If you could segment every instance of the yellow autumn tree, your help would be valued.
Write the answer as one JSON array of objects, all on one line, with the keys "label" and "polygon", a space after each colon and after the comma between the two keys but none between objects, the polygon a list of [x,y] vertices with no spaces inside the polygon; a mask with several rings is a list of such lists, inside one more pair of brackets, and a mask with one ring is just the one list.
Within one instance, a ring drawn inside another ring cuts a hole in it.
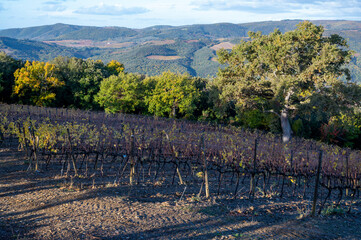
[{"label": "yellow autumn tree", "polygon": [[115,60],[113,60],[109,62],[106,66],[111,76],[112,75],[117,75],[122,72],[124,72],[124,65],[121,63]]},{"label": "yellow autumn tree", "polygon": [[56,88],[62,87],[65,83],[55,77],[55,65],[53,64],[36,61],[30,62],[28,60],[25,64],[25,66],[19,69],[14,73],[15,79],[14,94],[18,96],[23,103],[30,104],[34,104],[38,106],[49,106],[56,96],[55,92]]}]

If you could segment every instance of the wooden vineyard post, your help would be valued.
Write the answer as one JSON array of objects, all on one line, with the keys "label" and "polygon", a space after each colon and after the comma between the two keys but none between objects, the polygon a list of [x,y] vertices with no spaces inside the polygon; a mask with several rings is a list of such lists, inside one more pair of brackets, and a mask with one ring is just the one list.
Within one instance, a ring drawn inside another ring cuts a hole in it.
[{"label": "wooden vineyard post", "polygon": [[38,148],[39,142],[39,138],[37,135],[36,138],[33,134],[34,142],[34,153],[35,167],[35,171],[38,171],[39,169],[39,159],[37,155]]},{"label": "wooden vineyard post", "polygon": [[250,196],[253,198],[255,194],[255,177],[257,166],[257,152],[258,142],[258,138],[256,138],[255,141],[254,149],[253,166],[253,172],[251,173],[250,190]]},{"label": "wooden vineyard post", "polygon": [[174,159],[175,157],[176,163],[176,171],[178,175],[179,179],[180,185],[184,185],[184,183],[182,178],[181,173],[179,169],[178,153],[175,150],[175,149],[174,145],[171,144],[168,134],[165,133],[166,137],[168,141],[169,146],[173,154]]},{"label": "wooden vineyard post", "polygon": [[134,129],[132,129],[131,141],[130,150],[130,154],[129,156],[131,169],[130,167],[130,185],[133,185],[133,181],[135,172],[135,158],[134,156],[135,144]]},{"label": "wooden vineyard post", "polygon": [[0,145],[4,142],[5,138],[4,135],[0,129]]},{"label": "wooden vineyard post", "polygon": [[34,170],[37,171],[38,171],[38,164],[37,149],[37,143],[38,137],[35,137],[35,135],[32,129],[31,132],[32,133],[30,133],[32,137],[33,153],[35,162],[35,166]]},{"label": "wooden vineyard post", "polygon": [[68,128],[67,129],[68,138],[70,149],[70,153],[71,157],[74,170],[75,176],[79,175],[78,174],[76,165],[76,161],[75,159],[73,150],[72,145],[70,134],[70,132]]},{"label": "wooden vineyard post", "polygon": [[315,217],[316,206],[318,194],[318,189],[320,177],[321,168],[323,155],[323,151],[321,150],[319,153],[319,157],[317,171],[316,176],[315,187],[313,201],[311,213],[312,218],[314,215]]},{"label": "wooden vineyard post", "polygon": [[20,123],[18,123],[19,134],[21,135],[21,133],[24,141],[24,145],[22,147],[25,149],[27,160],[29,160],[29,164],[27,172],[28,171],[30,171],[32,167],[32,163],[30,147],[28,146],[28,142],[26,138],[26,136],[25,127],[21,128]]},{"label": "wooden vineyard post", "polygon": [[38,171],[39,164],[38,163],[37,151],[37,147],[39,140],[38,135],[36,138],[35,135],[34,131],[30,126],[29,131],[29,136],[31,137],[32,141],[32,149],[35,163],[35,167],[34,170],[37,171]]},{"label": "wooden vineyard post", "polygon": [[206,151],[204,139],[204,137],[202,134],[201,139],[201,155],[203,159],[204,177],[205,190],[206,194],[206,198],[208,198],[210,197],[209,188],[208,171],[207,168],[207,161],[205,151]]},{"label": "wooden vineyard post", "polygon": [[348,187],[350,186],[349,182],[350,184],[349,179],[349,155],[347,151],[346,153],[346,160],[345,158],[346,166],[346,187],[347,185],[346,190],[346,192],[345,193],[347,197],[349,194],[349,189]]}]

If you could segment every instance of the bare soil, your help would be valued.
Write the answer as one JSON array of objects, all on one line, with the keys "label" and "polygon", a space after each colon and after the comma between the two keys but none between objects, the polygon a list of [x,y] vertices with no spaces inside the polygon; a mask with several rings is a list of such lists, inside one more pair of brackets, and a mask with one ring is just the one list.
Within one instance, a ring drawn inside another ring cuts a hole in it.
[{"label": "bare soil", "polygon": [[156,45],[166,45],[175,43],[175,40],[154,40],[152,41],[148,41],[142,44],[143,45],[147,44]]},{"label": "bare soil", "polygon": [[307,216],[311,205],[310,201],[295,197],[280,198],[271,194],[265,197],[258,196],[253,200],[244,194],[240,194],[235,198],[225,193],[206,199],[196,196],[199,189],[168,183],[162,180],[131,186],[125,183],[118,185],[111,184],[111,180],[96,176],[81,179],[74,179],[60,175],[58,170],[51,170],[36,172],[29,172],[23,159],[23,154],[14,149],[0,148],[0,239],[361,239],[361,201],[357,198],[350,214],[323,215],[312,218]]},{"label": "bare soil", "polygon": [[231,49],[236,45],[229,42],[223,42],[221,43],[220,43],[211,47],[211,49],[212,49],[216,51],[217,51],[223,48],[224,49]]},{"label": "bare soil", "polygon": [[162,60],[167,61],[172,60],[176,60],[182,58],[179,56],[172,56],[156,55],[150,55],[146,57],[146,58],[154,60]]}]

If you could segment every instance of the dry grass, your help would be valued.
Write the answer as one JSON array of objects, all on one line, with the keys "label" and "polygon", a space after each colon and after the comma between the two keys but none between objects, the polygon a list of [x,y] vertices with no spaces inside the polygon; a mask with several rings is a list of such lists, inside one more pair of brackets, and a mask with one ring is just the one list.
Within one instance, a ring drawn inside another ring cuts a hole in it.
[{"label": "dry grass", "polygon": [[199,40],[189,40],[185,42],[189,43],[192,43],[199,42]]},{"label": "dry grass", "polygon": [[213,46],[210,48],[216,51],[223,48],[224,49],[232,49],[235,44],[233,44],[229,42],[223,42],[221,43]]},{"label": "dry grass", "polygon": [[175,40],[156,40],[152,41],[148,41],[143,44],[144,46],[144,44],[159,45],[164,45],[171,44],[175,43]]},{"label": "dry grass", "polygon": [[167,61],[172,60],[176,60],[182,58],[179,56],[171,56],[155,55],[149,55],[151,56],[147,56],[146,58],[154,60],[162,60]]}]

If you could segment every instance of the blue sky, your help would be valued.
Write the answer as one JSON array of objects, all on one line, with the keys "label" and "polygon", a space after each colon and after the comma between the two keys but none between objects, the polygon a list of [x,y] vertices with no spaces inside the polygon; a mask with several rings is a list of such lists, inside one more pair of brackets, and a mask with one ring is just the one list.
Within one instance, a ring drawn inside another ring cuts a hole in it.
[{"label": "blue sky", "polygon": [[321,19],[334,20],[338,19],[351,20],[361,20],[361,0],[320,0],[316,1],[308,0],[304,1],[298,0],[258,0],[254,1],[246,0],[107,0],[100,1],[96,0],[0,0],[0,29],[45,25],[59,23],[92,26],[118,26],[136,28],[142,28],[155,25],[170,25],[177,26],[182,25],[225,22],[238,23],[261,21],[291,19],[305,19],[312,20]]}]

